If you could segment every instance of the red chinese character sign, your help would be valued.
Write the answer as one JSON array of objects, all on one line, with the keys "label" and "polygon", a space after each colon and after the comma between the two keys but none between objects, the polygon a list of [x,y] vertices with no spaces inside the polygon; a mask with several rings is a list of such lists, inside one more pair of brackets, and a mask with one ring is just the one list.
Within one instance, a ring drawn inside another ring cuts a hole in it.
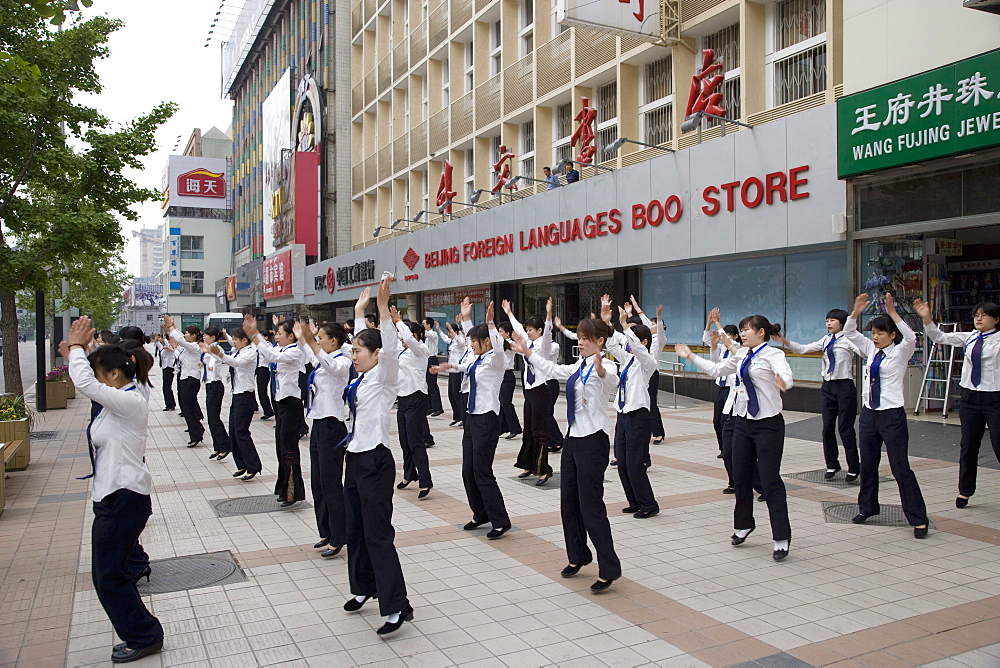
[{"label": "red chinese character sign", "polygon": [[163,175],[162,186],[168,206],[222,209],[231,209],[231,203],[229,183],[231,168],[226,159],[207,158],[199,156],[187,156],[171,155]]},{"label": "red chinese character sign", "polygon": [[449,203],[457,196],[457,192],[452,190],[452,178],[453,166],[447,158],[444,162],[444,168],[441,175],[437,192],[436,206],[444,213],[452,214],[452,205]]},{"label": "red chinese character sign", "polygon": [[177,181],[177,194],[181,196],[198,197],[225,198],[226,195],[224,173],[214,173],[205,169],[195,169],[179,175]]},{"label": "red chinese character sign", "polygon": [[692,76],[690,91],[682,131],[687,132],[697,128],[706,113],[714,116],[725,117],[726,109],[722,106],[723,94],[715,90],[724,82],[724,73],[714,74],[723,68],[722,62],[714,62],[716,52],[712,49],[703,49],[703,64],[700,72]]},{"label": "red chinese character sign", "polygon": [[[637,0],[638,10],[632,13],[635,18],[640,24],[644,21],[645,15],[645,0]],[[619,4],[631,5],[631,0],[618,0]]]},{"label": "red chinese character sign", "polygon": [[580,142],[580,152],[577,157],[578,162],[590,164],[597,150],[594,144],[595,136],[594,125],[597,115],[597,110],[589,105],[589,98],[584,96],[581,100],[582,108],[574,118],[574,121],[580,123],[571,137],[570,144],[575,148],[578,141]]},{"label": "red chinese character sign", "polygon": [[[499,145],[499,160],[491,166],[497,180],[491,191],[495,193],[500,191],[509,181],[511,174],[511,170],[508,161],[513,163],[514,154],[509,151],[506,145]],[[511,189],[516,191],[516,184]]]}]

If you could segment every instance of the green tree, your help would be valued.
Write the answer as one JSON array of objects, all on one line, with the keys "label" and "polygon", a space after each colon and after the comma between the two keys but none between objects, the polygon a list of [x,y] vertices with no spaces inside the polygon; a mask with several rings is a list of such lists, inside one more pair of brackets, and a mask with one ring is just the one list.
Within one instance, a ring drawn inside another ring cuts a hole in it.
[{"label": "green tree", "polygon": [[[95,60],[108,57],[107,41],[110,34],[124,25],[119,21],[101,16],[73,22],[63,30],[53,31],[48,22],[67,4],[37,0],[30,3],[0,0],[0,51],[37,69],[37,94],[18,93],[5,74],[0,91],[0,199],[0,337],[16,341],[15,290],[50,290],[65,277],[72,277],[70,300],[85,300],[90,293],[106,298],[108,286],[120,277],[114,263],[124,248],[120,219],[136,220],[132,205],[160,197],[156,190],[141,188],[122,173],[127,169],[142,169],[140,158],[155,150],[154,133],[173,113],[177,105],[163,102],[148,113],[118,127],[96,109],[73,101],[81,93],[100,94],[102,87],[94,67]],[[23,391],[16,354],[3,356],[6,388],[19,394]],[[55,7],[57,12],[48,18],[45,13]]]}]

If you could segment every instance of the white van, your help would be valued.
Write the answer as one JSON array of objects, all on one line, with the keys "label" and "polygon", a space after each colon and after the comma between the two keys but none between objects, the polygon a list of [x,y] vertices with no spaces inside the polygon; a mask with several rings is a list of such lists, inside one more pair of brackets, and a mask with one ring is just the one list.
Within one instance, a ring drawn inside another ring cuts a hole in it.
[{"label": "white van", "polygon": [[[217,312],[208,314],[204,318],[204,328],[211,326],[217,327],[220,330],[225,329],[230,333],[237,328],[242,326],[243,318],[243,314],[234,312]],[[219,345],[223,350],[228,351],[230,347],[224,336],[219,339]]]}]

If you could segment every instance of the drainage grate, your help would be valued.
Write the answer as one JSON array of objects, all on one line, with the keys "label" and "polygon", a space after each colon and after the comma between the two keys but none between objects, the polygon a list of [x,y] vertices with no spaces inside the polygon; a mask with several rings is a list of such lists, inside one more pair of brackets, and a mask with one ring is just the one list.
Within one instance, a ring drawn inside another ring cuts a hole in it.
[{"label": "drainage grate", "polygon": [[224,551],[197,555],[190,555],[160,560],[150,561],[151,574],[148,581],[144,579],[136,586],[140,594],[158,594],[245,582],[247,578],[229,551]]},{"label": "drainage grate", "polygon": [[535,484],[538,478],[535,476],[531,476],[523,479],[516,476],[510,479],[523,484],[533,486],[531,487],[541,490],[560,489],[561,477],[558,473],[554,473],[545,485],[539,486]]},{"label": "drainage grate", "polygon": [[57,495],[44,495],[39,497],[37,502],[38,504],[57,503],[86,500],[91,497],[89,492],[79,492],[77,493],[68,493]]},{"label": "drainage grate", "polygon": [[[855,503],[822,502],[822,508],[826,523],[851,523],[851,519],[859,513],[859,506]],[[901,506],[886,504],[880,504],[880,514],[871,517],[863,524],[877,526],[909,526]]]},{"label": "drainage grate", "polygon": [[30,436],[33,441],[58,440],[59,436],[59,431],[38,431],[36,432],[31,432]]},{"label": "drainage grate", "polygon": [[[840,470],[833,479],[825,480],[824,475],[827,469],[818,469],[820,470],[808,471],[799,473],[785,474],[781,477],[787,478],[796,479],[838,488],[857,488],[859,484],[859,480],[848,484],[845,479],[846,473]],[[893,480],[891,477],[879,476],[879,482],[889,482]]]},{"label": "drainage grate", "polygon": [[210,501],[218,517],[227,517],[301,509],[311,507],[307,502],[300,502],[288,508],[282,508],[274,495],[265,495],[234,498]]}]

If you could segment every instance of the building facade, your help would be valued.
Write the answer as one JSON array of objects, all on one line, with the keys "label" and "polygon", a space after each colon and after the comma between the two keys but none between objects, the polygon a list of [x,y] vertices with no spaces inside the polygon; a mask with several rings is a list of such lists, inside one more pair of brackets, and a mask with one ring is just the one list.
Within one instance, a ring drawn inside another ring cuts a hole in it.
[{"label": "building facade", "polygon": [[140,261],[139,275],[145,277],[154,276],[162,272],[164,266],[163,225],[152,228],[145,228],[132,232],[133,237],[139,239]]}]

